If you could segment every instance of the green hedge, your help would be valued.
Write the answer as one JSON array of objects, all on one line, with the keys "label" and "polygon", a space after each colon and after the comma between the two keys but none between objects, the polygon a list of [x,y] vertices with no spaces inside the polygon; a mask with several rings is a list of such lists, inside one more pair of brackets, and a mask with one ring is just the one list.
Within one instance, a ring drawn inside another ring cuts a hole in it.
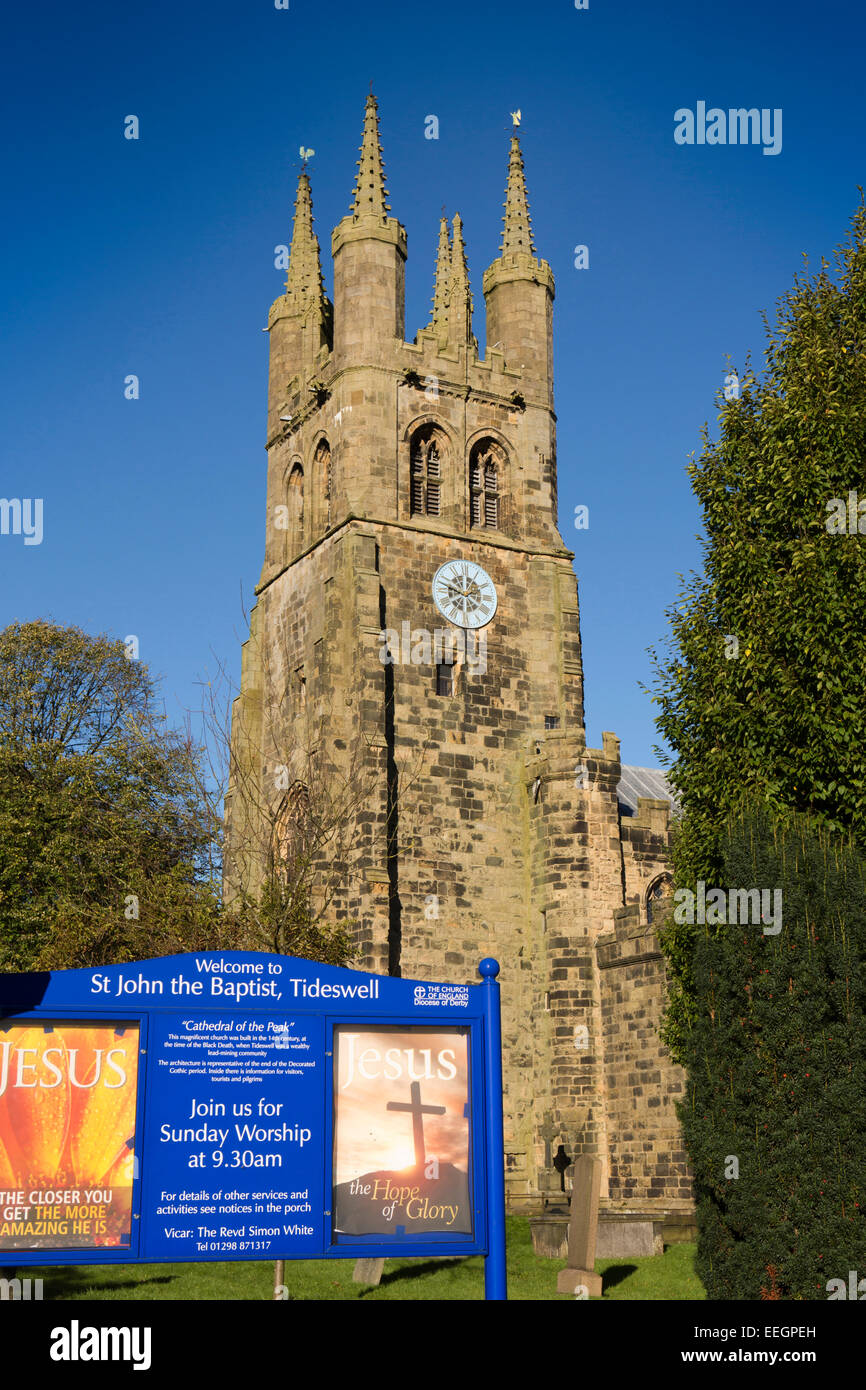
[{"label": "green hedge", "polygon": [[[724,839],[725,888],[782,888],[782,927],[777,935],[765,934],[761,925],[735,925],[698,927],[693,965],[698,1015],[684,1046],[689,1085],[679,1113],[696,1182],[699,1234],[696,1269],[711,1299],[827,1299],[829,1279],[866,1278],[866,871],[858,851],[803,815],[781,821],[759,808],[730,823]],[[734,1167],[731,1158],[739,1160],[739,1177],[725,1177]]]}]

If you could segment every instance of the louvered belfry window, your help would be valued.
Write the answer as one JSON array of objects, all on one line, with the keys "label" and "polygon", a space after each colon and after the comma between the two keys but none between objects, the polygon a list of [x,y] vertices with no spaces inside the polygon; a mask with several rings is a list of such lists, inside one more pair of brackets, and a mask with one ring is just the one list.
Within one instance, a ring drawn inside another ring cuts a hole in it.
[{"label": "louvered belfry window", "polygon": [[484,512],[485,526],[497,528],[499,521],[499,505],[497,479],[497,469],[494,461],[490,458],[485,461],[484,468]]},{"label": "louvered belfry window", "polygon": [[500,524],[500,514],[499,467],[496,454],[492,448],[482,446],[474,454],[470,462],[469,476],[470,494],[470,527],[488,527],[498,529]]},{"label": "louvered belfry window", "polygon": [[473,527],[482,525],[482,485],[481,480],[482,476],[480,464],[476,458],[470,465],[470,520]]},{"label": "louvered belfry window", "polygon": [[426,452],[427,480],[427,513],[436,516],[440,515],[440,457],[435,441],[431,441]]},{"label": "louvered belfry window", "polygon": [[411,451],[410,504],[412,515],[440,515],[441,491],[441,456],[435,439],[421,439],[414,441]]},{"label": "louvered belfry window", "polygon": [[424,513],[424,451],[422,443],[417,443],[413,446],[411,458],[411,511],[412,515]]}]

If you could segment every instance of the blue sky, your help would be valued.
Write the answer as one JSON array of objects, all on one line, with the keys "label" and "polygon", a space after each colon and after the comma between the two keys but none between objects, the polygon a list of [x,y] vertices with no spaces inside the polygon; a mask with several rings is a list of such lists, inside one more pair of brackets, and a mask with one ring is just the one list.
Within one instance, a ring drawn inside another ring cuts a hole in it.
[{"label": "blue sky", "polygon": [[[536,244],[556,274],[555,355],[561,532],[577,556],[590,743],[598,747],[604,728],[622,737],[624,762],[654,763],[647,648],[663,637],[679,574],[699,565],[699,516],[684,470],[730,364],[763,354],[762,310],[771,311],[808,256],[813,267],[843,238],[865,174],[862,69],[866,21],[854,1],[705,5],[594,0],[580,12],[571,1],[351,5],[344,0],[235,3],[48,4],[6,12],[3,66],[4,168],[1,496],[45,499],[42,545],[0,535],[0,624],[40,617],[139,640],[142,659],[160,676],[170,718],[198,704],[197,682],[219,657],[238,677],[244,613],[259,575],[264,545],[266,314],[285,277],[274,266],[274,246],[288,241],[300,144],[309,145],[316,225],[331,289],[330,230],[348,209],[369,81],[377,92],[392,211],[408,229],[406,338],[427,320],[440,206],[463,216],[480,340],[484,335],[481,275],[498,250],[511,110],[518,107]],[[696,105],[782,109],[782,152],[768,157],[759,146],[676,145],[673,112]],[[590,506],[590,529],[574,531],[576,504]],[[126,115],[140,117],[140,139],[123,139]],[[127,374],[140,377],[140,400],[123,398]],[[574,269],[575,245],[589,246],[589,269]],[[426,115],[439,116],[439,140],[424,139]]]}]

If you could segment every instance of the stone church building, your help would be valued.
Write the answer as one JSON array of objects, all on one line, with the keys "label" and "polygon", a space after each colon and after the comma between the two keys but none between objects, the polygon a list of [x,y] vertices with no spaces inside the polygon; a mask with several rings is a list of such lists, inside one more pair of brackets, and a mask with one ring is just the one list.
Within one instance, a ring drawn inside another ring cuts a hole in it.
[{"label": "stone church building", "polygon": [[[618,737],[605,732],[601,749],[586,747],[577,580],[557,523],[556,419],[553,398],[553,274],[535,251],[519,137],[511,138],[500,254],[483,273],[487,355],[479,356],[461,218],[440,222],[430,321],[407,342],[403,316],[407,231],[387,205],[376,99],[368,97],[352,208],[332,232],[333,304],[326,298],[307,171],[299,177],[285,293],[271,305],[266,547],[233,716],[233,770],[228,801],[229,880],[254,888],[270,853],[278,865],[288,842],[312,844],[312,896],[330,920],[350,920],[362,968],[414,978],[476,983],[478,959],[491,954],[501,962],[507,1196],[512,1209],[530,1209],[561,1189],[558,1162],[588,1152],[604,1159],[603,1212],[661,1216],[689,1210],[691,1189],[673,1108],[683,1080],[657,1039],[665,972],[651,924],[651,903],[665,887],[671,799],[659,772],[622,767]],[[322,833],[303,842],[304,818]]]}]

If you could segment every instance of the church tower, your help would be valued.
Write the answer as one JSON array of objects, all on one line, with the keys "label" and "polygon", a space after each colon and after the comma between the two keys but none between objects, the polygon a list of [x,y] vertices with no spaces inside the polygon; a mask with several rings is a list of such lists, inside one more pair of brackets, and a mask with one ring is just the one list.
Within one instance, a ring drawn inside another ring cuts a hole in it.
[{"label": "church tower", "polygon": [[[602,749],[586,748],[577,580],[557,523],[556,419],[553,404],[553,273],[535,251],[521,148],[516,131],[510,144],[500,253],[482,276],[487,347],[480,357],[465,233],[459,213],[439,225],[430,322],[406,342],[403,297],[408,235],[388,206],[376,99],[368,96],[351,209],[332,233],[334,310],[324,292],[308,175],[299,176],[286,291],[271,307],[266,545],[233,721],[233,779],[227,810],[232,881],[253,889],[310,816],[318,828],[315,901],[329,920],[350,920],[362,968],[411,977],[475,982],[478,959],[489,954],[501,961],[508,1194],[513,1206],[560,1188],[551,1150],[604,1156],[606,1201],[676,1204],[682,1197],[673,1104],[680,1079],[650,1036],[664,981],[657,949],[653,952],[642,906],[665,868],[668,802],[644,796],[629,820],[617,797],[622,775],[618,739],[605,733]],[[644,1065],[663,1098],[654,1118],[634,1077]],[[633,1003],[642,1023],[626,1037],[623,1015]],[[642,1059],[627,1051],[641,1038]]]}]

